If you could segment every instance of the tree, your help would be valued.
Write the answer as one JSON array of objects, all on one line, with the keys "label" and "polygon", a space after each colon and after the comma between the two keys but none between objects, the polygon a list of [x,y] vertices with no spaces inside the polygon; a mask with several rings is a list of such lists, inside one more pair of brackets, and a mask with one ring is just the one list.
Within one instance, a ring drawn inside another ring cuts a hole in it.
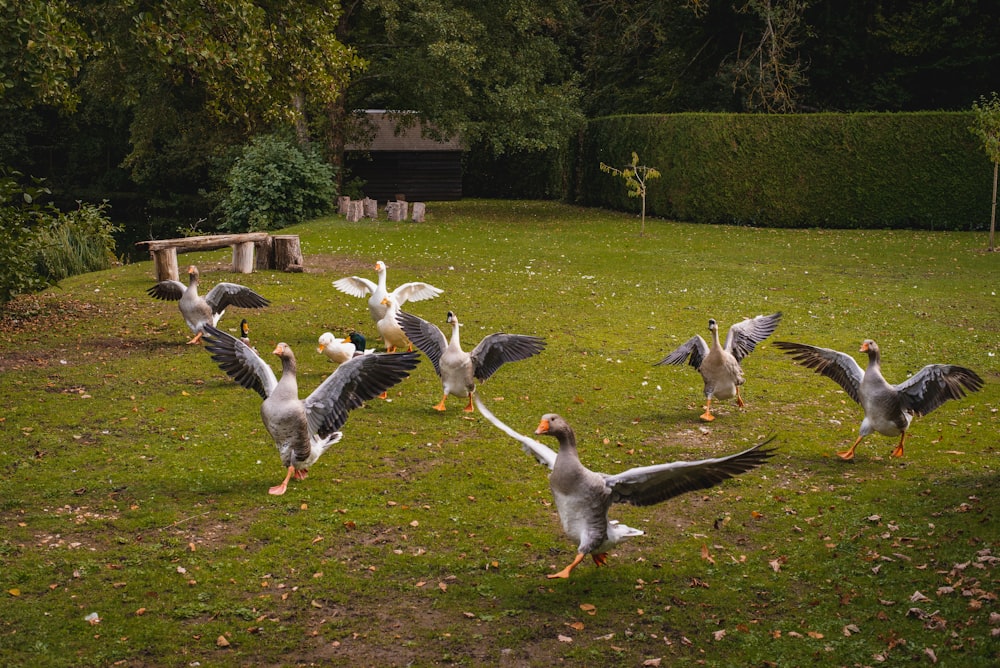
[{"label": "tree", "polygon": [[640,236],[644,236],[644,225],[646,206],[647,180],[658,178],[662,175],[655,168],[638,164],[639,160],[637,153],[633,151],[631,164],[622,169],[616,168],[601,162],[600,167],[601,171],[622,178],[626,183],[629,197],[636,197],[641,198],[641,227]]},{"label": "tree", "polygon": [[994,167],[992,201],[989,240],[988,248],[991,252],[995,250],[995,238],[998,174],[1000,170],[1000,96],[994,91],[989,99],[982,95],[978,102],[973,103],[972,110],[974,115],[973,124],[970,129],[980,140],[987,155]]}]

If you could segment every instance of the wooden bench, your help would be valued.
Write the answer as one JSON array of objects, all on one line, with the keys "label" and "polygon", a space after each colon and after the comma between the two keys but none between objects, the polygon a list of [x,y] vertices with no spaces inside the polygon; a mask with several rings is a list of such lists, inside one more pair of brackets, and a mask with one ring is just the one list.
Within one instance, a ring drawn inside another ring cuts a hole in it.
[{"label": "wooden bench", "polygon": [[148,248],[152,257],[157,281],[168,280],[179,280],[177,253],[198,250],[212,250],[232,246],[233,272],[238,273],[252,273],[256,267],[261,269],[278,268],[284,271],[302,271],[303,260],[298,235],[282,235],[272,236],[266,232],[250,232],[252,233],[212,235],[136,242],[136,246]]}]

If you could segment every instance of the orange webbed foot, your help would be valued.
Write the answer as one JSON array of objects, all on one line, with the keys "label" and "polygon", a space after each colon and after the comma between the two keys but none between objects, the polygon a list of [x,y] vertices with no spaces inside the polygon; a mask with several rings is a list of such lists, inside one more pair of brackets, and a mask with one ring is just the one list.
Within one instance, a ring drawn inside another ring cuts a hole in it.
[{"label": "orange webbed foot", "polygon": [[296,472],[294,466],[289,466],[285,479],[279,485],[269,488],[269,494],[274,495],[282,495],[286,492],[287,486],[289,481]]},{"label": "orange webbed foot", "polygon": [[706,410],[706,412],[699,416],[704,421],[709,422],[714,421],[715,417],[715,416],[710,413],[710,412]]},{"label": "orange webbed foot", "polygon": [[598,567],[606,565],[608,554],[606,553],[601,553],[597,554],[593,554],[592,557],[594,562]]}]

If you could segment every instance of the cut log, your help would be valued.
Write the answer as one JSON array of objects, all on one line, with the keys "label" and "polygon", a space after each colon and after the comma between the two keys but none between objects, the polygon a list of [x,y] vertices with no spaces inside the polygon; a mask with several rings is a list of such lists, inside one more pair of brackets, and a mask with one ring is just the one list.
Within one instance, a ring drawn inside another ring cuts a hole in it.
[{"label": "cut log", "polygon": [[378,218],[378,201],[370,198],[365,198],[363,201],[363,209],[364,217],[374,219]]},{"label": "cut log", "polygon": [[248,274],[253,272],[254,268],[254,249],[255,245],[253,241],[247,241],[234,244],[232,247],[232,255],[233,269],[234,273]]},{"label": "cut log", "polygon": [[274,263],[275,269],[282,271],[295,272],[299,272],[303,271],[304,263],[298,235],[273,235]]},{"label": "cut log", "polygon": [[177,251],[176,247],[169,247],[158,250],[151,250],[157,281],[171,280],[178,281],[179,277],[177,259]]},{"label": "cut log", "polygon": [[388,203],[386,208],[389,221],[397,222],[405,220],[408,212],[408,205],[406,201],[398,201]]},{"label": "cut log", "polygon": [[151,251],[158,251],[162,249],[172,247],[184,251],[216,249],[242,242],[249,241],[255,242],[265,239],[270,235],[266,232],[252,232],[248,233],[211,235],[158,240],[149,240],[137,242],[135,246],[145,246]]},{"label": "cut log", "polygon": [[412,217],[413,222],[424,222],[425,216],[425,212],[426,208],[425,203],[421,202],[413,202]]},{"label": "cut log", "polygon": [[358,222],[363,216],[364,212],[363,201],[351,201],[348,206],[347,218],[348,222]]},{"label": "cut log", "polygon": [[348,211],[348,207],[352,199],[348,196],[339,196],[337,202],[338,200],[338,214],[343,215],[347,215]]},{"label": "cut log", "polygon": [[255,243],[256,269],[261,270],[274,268],[273,245],[273,238],[269,235],[267,238]]}]

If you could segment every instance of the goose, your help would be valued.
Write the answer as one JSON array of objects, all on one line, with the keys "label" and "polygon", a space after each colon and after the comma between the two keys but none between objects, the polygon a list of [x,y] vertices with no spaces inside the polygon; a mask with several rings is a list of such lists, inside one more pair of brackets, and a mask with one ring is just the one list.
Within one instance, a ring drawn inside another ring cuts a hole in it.
[{"label": "goose", "polygon": [[858,437],[848,450],[836,453],[841,459],[850,460],[854,458],[856,448],[865,437],[875,432],[888,436],[900,436],[899,442],[890,455],[894,457],[903,457],[905,440],[913,417],[928,414],[949,400],[962,398],[966,392],[977,391],[983,387],[983,379],[972,370],[960,366],[945,364],[929,364],[903,382],[895,385],[888,383],[881,373],[880,349],[874,340],[865,339],[859,349],[868,355],[868,364],[865,370],[848,354],[830,349],[777,340],[774,345],[793,357],[797,362],[837,382],[853,400],[862,406],[864,414]]},{"label": "goose", "polygon": [[332,445],[339,442],[349,412],[406,378],[419,361],[417,352],[388,355],[366,355],[352,358],[339,366],[304,400],[299,400],[296,376],[297,368],[295,356],[288,343],[278,343],[273,352],[281,359],[282,368],[280,380],[264,360],[238,339],[209,325],[205,325],[204,344],[213,361],[235,381],[246,388],[255,390],[263,399],[260,410],[262,421],[274,441],[286,473],[284,481],[268,490],[271,495],[283,495],[292,476],[298,480],[306,478],[309,467]]},{"label": "goose", "polygon": [[393,296],[388,295],[381,300],[381,304],[386,308],[385,315],[377,323],[377,328],[386,346],[387,352],[393,352],[400,348],[406,347],[408,351],[412,351],[412,343],[397,321],[397,316],[400,307]]},{"label": "goose", "polygon": [[420,301],[434,298],[441,294],[443,290],[423,282],[410,282],[402,284],[390,292],[386,286],[387,266],[382,260],[375,262],[375,269],[377,273],[377,283],[358,276],[344,277],[333,282],[333,286],[342,292],[355,297],[364,297],[369,294],[368,307],[372,320],[377,323],[384,318],[387,307],[381,302],[387,295],[391,295],[399,307],[409,301]]},{"label": "goose", "polygon": [[638,506],[653,505],[688,492],[712,487],[728,479],[756,468],[773,456],[775,449],[762,447],[773,441],[773,436],[744,451],[724,457],[692,461],[680,461],[633,468],[614,475],[591,471],[580,462],[574,431],[564,418],[556,414],[544,414],[534,434],[555,437],[558,442],[558,453],[532,438],[520,434],[496,418],[477,396],[475,401],[481,413],[495,426],[522,444],[522,449],[550,469],[549,483],[564,532],[578,545],[574,560],[559,572],[546,575],[550,579],[570,577],[571,572],[589,554],[597,566],[605,565],[608,551],[627,537],[643,535],[642,531],[608,519],[608,512],[613,503],[628,503]]},{"label": "goose", "polygon": [[460,342],[460,323],[454,312],[448,311],[446,322],[452,325],[452,334],[449,341],[437,326],[412,314],[400,311],[397,317],[400,326],[410,341],[430,359],[443,384],[443,397],[433,408],[439,411],[445,411],[445,402],[448,396],[469,397],[464,412],[473,412],[473,397],[477,381],[485,381],[505,363],[523,360],[541,352],[545,346],[544,339],[534,336],[496,333],[485,336],[471,352],[463,352]]},{"label": "goose", "polygon": [[716,418],[711,412],[712,398],[725,399],[736,398],[738,407],[745,406],[739,387],[746,382],[740,362],[755,349],[756,345],[772,334],[782,318],[781,311],[767,316],[762,315],[746,319],[731,326],[724,346],[720,345],[717,321],[709,319],[709,330],[712,336],[711,346],[699,335],[694,336],[654,365],[680,365],[686,361],[702,375],[704,381],[705,409],[700,418],[705,421],[712,421]]},{"label": "goose", "polygon": [[196,344],[201,341],[204,324],[216,326],[228,307],[259,308],[267,306],[270,302],[249,288],[238,284],[223,282],[216,285],[202,298],[198,293],[200,272],[195,265],[188,266],[189,285],[170,279],[158,282],[147,290],[147,294],[157,299],[179,302],[179,309],[194,336],[187,344]]},{"label": "goose", "polygon": [[366,338],[358,332],[351,332],[346,338],[340,339],[336,337],[330,332],[324,332],[318,339],[317,352],[324,355],[334,362],[340,364],[347,361],[353,357],[373,353],[374,349],[366,349]]}]

